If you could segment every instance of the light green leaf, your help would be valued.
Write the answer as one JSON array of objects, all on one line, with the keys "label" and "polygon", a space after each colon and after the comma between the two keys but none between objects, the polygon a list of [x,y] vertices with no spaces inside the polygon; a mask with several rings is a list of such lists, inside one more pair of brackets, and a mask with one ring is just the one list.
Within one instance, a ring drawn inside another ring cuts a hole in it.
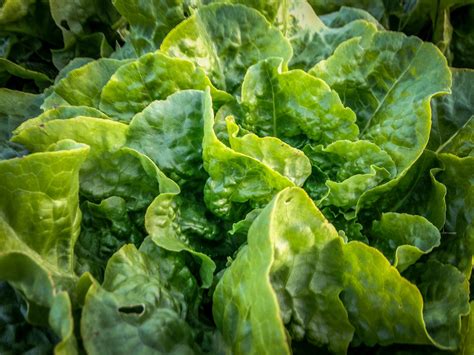
[{"label": "light green leaf", "polygon": [[165,37],[173,28],[190,15],[192,8],[197,7],[201,0],[157,0],[153,1],[133,0],[113,0],[113,4],[130,25],[130,34],[128,39],[131,43],[133,47],[133,54],[138,57],[148,52],[152,52],[159,48],[162,41]]},{"label": "light green leaf", "polygon": [[[328,262],[338,264],[342,255],[340,239],[336,231],[323,217],[301,189],[286,189],[278,194],[256,219],[250,228],[248,238],[248,245],[239,252],[237,258],[225,272],[216,289],[214,296],[213,314],[217,325],[236,354],[290,354],[284,327],[285,322],[293,339],[300,340],[305,336],[318,345],[328,344],[331,350],[337,352],[345,352],[353,334],[353,328],[348,321],[347,314],[338,296],[342,288],[342,275],[335,267],[324,270],[324,276],[320,275]],[[287,222],[281,223],[283,217]]]},{"label": "light green leaf", "polygon": [[263,59],[273,56],[282,56],[285,67],[292,54],[291,46],[279,31],[271,26],[269,22],[257,11],[241,5],[234,5],[217,3],[200,8],[189,18],[181,23],[170,32],[161,45],[161,50],[172,56],[191,60],[204,70],[216,87],[231,93],[236,92],[243,78],[248,67]]},{"label": "light green leaf", "polygon": [[154,199],[161,189],[158,176],[163,173],[156,171],[153,163],[149,162],[141,154],[124,147],[126,142],[126,136],[128,129],[127,125],[110,120],[106,120],[98,118],[78,116],[67,120],[59,119],[50,121],[18,131],[12,139],[15,142],[23,144],[31,151],[43,151],[51,144],[62,139],[71,139],[77,142],[86,144],[91,147],[91,153],[81,169],[80,175],[81,187],[81,193],[90,200],[98,202],[111,196],[117,196],[125,199],[128,207],[134,210],[145,208]]},{"label": "light green leaf", "polygon": [[61,290],[71,290],[76,280],[73,270],[74,257],[73,253],[74,245],[79,234],[81,215],[78,202],[79,176],[79,169],[90,150],[85,146],[64,142],[51,147],[51,151],[33,154],[20,158],[0,161],[0,220],[0,279],[7,280],[24,295],[30,303],[29,318],[44,322],[44,319],[35,314],[39,307],[50,307],[55,293]]},{"label": "light green leaf", "polygon": [[329,13],[324,15],[320,16],[321,21],[327,26],[331,28],[338,28],[343,27],[348,24],[355,21],[360,20],[364,20],[375,25],[379,31],[385,29],[370,13],[362,9],[354,7],[350,7],[342,6],[338,11]]},{"label": "light green leaf", "polygon": [[176,193],[170,192],[160,194],[150,205],[147,210],[145,217],[145,227],[151,238],[157,245],[167,250],[175,252],[185,251],[196,257],[200,266],[199,272],[203,288],[208,288],[212,285],[213,277],[216,265],[209,255],[216,254],[217,250],[216,245],[211,244],[206,246],[206,240],[219,239],[223,236],[218,233],[223,233],[217,226],[214,221],[211,221],[206,215],[204,206],[191,195],[181,195],[178,186]]},{"label": "light green leaf", "polygon": [[55,346],[54,351],[55,355],[74,355],[79,354],[76,338],[74,334],[74,320],[73,318],[71,301],[67,292],[62,291],[55,296],[49,313],[48,320],[49,323],[54,332],[60,337],[61,341]]},{"label": "light green leaf", "polygon": [[20,19],[26,15],[28,11],[29,6],[35,1],[33,0],[6,0],[1,3],[0,8],[0,24],[4,24],[16,21]]},{"label": "light green leaf", "polygon": [[334,24],[328,25],[322,23],[318,26],[312,26],[299,38],[290,38],[290,42],[293,47],[294,55],[289,64],[290,68],[299,68],[307,71],[322,60],[326,59],[333,54],[337,47],[346,40],[356,37],[369,38],[377,31],[377,22],[374,23],[364,19],[352,19],[351,14],[347,15],[341,10],[336,13],[332,20]]},{"label": "light green leaf", "polygon": [[[356,112],[361,133],[361,138],[372,141],[390,154],[395,163],[400,174],[417,160],[428,142],[430,126],[430,100],[433,96],[448,93],[451,85],[451,76],[445,59],[437,48],[414,37],[408,37],[400,33],[388,32],[376,32],[369,41],[355,38],[342,43],[330,58],[317,64],[309,73],[326,81],[343,99],[344,104],[350,107]],[[351,58],[348,66],[347,58]]]},{"label": "light green leaf", "polygon": [[434,248],[440,245],[440,234],[437,228],[424,218],[420,216],[406,214],[392,213],[384,213],[379,221],[374,221],[372,226],[371,233],[373,240],[373,246],[380,250],[400,272],[402,272],[417,261],[422,255],[430,253]]},{"label": "light green leaf", "polygon": [[205,178],[202,159],[203,121],[203,91],[186,90],[173,94],[164,101],[154,101],[144,110],[135,116],[130,124],[127,139],[127,145],[145,154],[153,160],[166,174],[179,183],[196,180],[201,180]]},{"label": "light green leaf", "polygon": [[202,69],[188,61],[176,58],[171,58],[159,52],[155,52],[144,55],[137,60],[120,67],[103,89],[100,98],[100,109],[108,114],[114,119],[129,122],[134,115],[138,113],[155,100],[164,100],[170,95],[181,90],[192,89],[204,90],[207,86],[211,86],[211,92],[214,100],[221,103],[232,100],[231,96],[214,88]]},{"label": "light green leaf", "polygon": [[307,74],[300,70],[284,72],[282,68],[282,59],[276,58],[270,58],[250,67],[245,77],[242,87],[242,102],[248,111],[242,122],[243,126],[261,136],[273,136],[278,137],[297,146],[301,146],[308,141],[316,143],[328,144],[340,139],[346,139],[353,140],[357,138],[358,128],[355,123],[356,119],[354,112],[348,108],[344,107],[338,95],[328,87],[326,83]]},{"label": "light green leaf", "polygon": [[[204,121],[203,156],[204,168],[210,176],[205,186],[204,197],[207,206],[216,216],[232,219],[232,215],[240,219],[242,212],[239,207],[247,208],[243,204],[250,202],[254,204],[263,204],[269,201],[275,193],[289,186],[295,186],[291,180],[275,171],[270,167],[257,159],[236,151],[228,147],[217,138],[213,128],[214,120],[210,95],[206,94],[203,101]],[[260,138],[260,145],[271,144],[267,142],[269,138]]]},{"label": "light green leaf", "polygon": [[88,106],[98,108],[99,106],[100,95],[103,88],[118,68],[127,62],[108,58],[106,59],[100,59],[89,63],[68,73],[66,77],[57,83],[54,88],[54,92],[70,105],[77,106]]},{"label": "light green leaf", "polygon": [[91,355],[112,352],[118,354],[126,354],[140,349],[141,354],[192,354],[196,351],[191,327],[184,320],[195,311],[194,303],[198,295],[198,288],[195,280],[178,254],[168,254],[148,240],[138,251],[133,245],[124,246],[109,261],[102,287],[97,284],[92,285],[87,294],[81,321],[81,334],[85,349]]},{"label": "light green leaf", "polygon": [[12,133],[16,134],[21,131],[30,127],[38,126],[43,123],[58,119],[67,119],[74,118],[80,116],[94,117],[107,119],[110,118],[98,110],[94,108],[85,106],[59,106],[59,107],[47,110],[39,115],[24,122]]},{"label": "light green leaf", "polygon": [[345,140],[339,140],[325,147],[321,146],[306,146],[304,152],[310,159],[313,166],[313,178],[308,181],[308,188],[314,192],[312,197],[318,199],[320,205],[332,205],[340,207],[351,208],[356,205],[361,195],[366,191],[378,185],[396,175],[396,170],[394,162],[388,154],[373,143],[363,140],[353,142]]},{"label": "light green leaf", "polygon": [[269,167],[278,173],[292,181],[297,186],[301,186],[311,173],[311,165],[309,160],[303,152],[284,143],[276,137],[269,137],[261,138],[252,133],[248,133],[239,138],[239,127],[232,119],[232,117],[228,117],[226,121],[227,125],[230,148],[237,152],[246,155],[255,159]]}]

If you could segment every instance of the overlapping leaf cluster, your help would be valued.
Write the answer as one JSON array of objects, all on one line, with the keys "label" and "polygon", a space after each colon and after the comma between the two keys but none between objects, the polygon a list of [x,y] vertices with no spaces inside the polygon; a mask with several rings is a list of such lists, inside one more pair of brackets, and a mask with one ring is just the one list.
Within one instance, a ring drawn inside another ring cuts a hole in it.
[{"label": "overlapping leaf cluster", "polygon": [[[387,1],[213,1],[209,0],[76,2],[6,0],[0,9],[3,74],[0,96],[0,353],[12,353],[167,354],[220,353],[224,354],[357,353],[473,352],[472,274],[474,245],[474,157],[473,153],[474,71],[449,65],[472,67],[468,18],[472,11],[470,1],[441,1],[422,14],[424,1],[409,1],[399,6]],[[56,48],[40,60],[41,67],[31,67],[41,51]],[[434,41],[439,48],[416,37],[385,29],[404,31]],[[47,42],[62,43],[60,50]]]}]

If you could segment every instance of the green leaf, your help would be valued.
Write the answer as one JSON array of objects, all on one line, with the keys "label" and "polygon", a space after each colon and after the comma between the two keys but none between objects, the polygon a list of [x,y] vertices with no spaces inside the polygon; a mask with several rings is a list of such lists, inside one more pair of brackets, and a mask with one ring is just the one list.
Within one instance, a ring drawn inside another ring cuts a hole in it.
[{"label": "green leaf", "polygon": [[372,226],[371,233],[373,240],[373,246],[380,250],[400,272],[402,272],[417,261],[423,254],[428,254],[436,247],[440,245],[440,234],[437,228],[424,218],[420,216],[406,214],[392,213],[384,213],[379,221],[374,221]]},{"label": "green leaf", "polygon": [[474,89],[474,70],[464,69],[459,69],[451,68],[453,84],[452,85],[452,94],[436,98],[432,102],[432,123],[430,139],[428,146],[430,149],[435,150],[439,148],[457,134],[467,123],[474,114],[474,96],[472,93]]},{"label": "green leaf", "polygon": [[[361,133],[361,138],[369,140],[377,144],[392,157],[400,174],[417,160],[428,142],[430,126],[430,99],[436,95],[449,93],[451,82],[451,76],[445,59],[435,47],[414,37],[407,37],[401,33],[387,32],[376,32],[369,41],[356,38],[347,41],[340,45],[332,56],[316,65],[309,73],[326,81],[343,99],[344,104],[350,107],[356,112]],[[349,67],[346,58],[351,58]]]},{"label": "green leaf", "polygon": [[473,313],[474,307],[474,300],[470,304],[471,311],[468,317],[465,317],[463,331],[464,329],[463,340],[461,347],[460,354],[467,355],[471,353],[474,349],[474,311]]},{"label": "green leaf", "polygon": [[76,277],[73,273],[73,253],[74,245],[79,234],[81,215],[78,202],[79,176],[79,169],[90,150],[85,146],[63,142],[51,147],[49,152],[32,154],[21,158],[0,161],[0,178],[2,182],[0,189],[0,279],[7,280],[30,301],[29,317],[39,322],[36,305],[50,308],[55,293],[61,290],[70,290],[74,284]]},{"label": "green leaf", "polygon": [[193,7],[197,7],[201,0],[174,0],[170,1],[166,0],[149,1],[135,0],[113,0],[113,4],[130,25],[130,35],[129,40],[133,46],[133,54],[138,57],[148,52],[152,52],[158,49],[165,36],[177,25],[187,17],[188,17]]},{"label": "green leaf", "polygon": [[343,27],[348,24],[354,21],[360,20],[364,20],[375,25],[379,31],[385,29],[370,13],[362,9],[354,7],[350,7],[342,6],[338,11],[326,14],[320,16],[321,21],[327,26],[331,28],[338,28]]},{"label": "green leaf", "polygon": [[[204,121],[203,156],[204,168],[210,176],[205,186],[204,196],[207,207],[216,215],[223,218],[231,219],[236,216],[238,220],[242,212],[239,207],[247,208],[243,204],[249,202],[253,204],[264,204],[270,200],[276,192],[294,184],[289,178],[282,175],[255,157],[249,156],[228,147],[218,139],[213,129],[214,121],[210,96],[206,94],[203,101]],[[270,137],[262,138],[255,137],[251,139],[260,141],[260,145],[275,146],[274,138]],[[292,149],[282,142],[282,150],[274,153],[277,159],[285,158],[291,160],[291,158],[279,155],[284,151],[288,152]]]},{"label": "green leaf", "polygon": [[473,53],[473,40],[474,30],[472,24],[474,17],[474,2],[472,1],[461,1],[461,4],[465,2],[466,6],[462,6],[452,12],[450,17],[452,26],[452,40],[450,46],[453,58],[453,66],[463,68],[474,68]]},{"label": "green leaf", "polygon": [[425,263],[417,263],[411,268],[407,270],[407,276],[409,280],[415,283],[420,290],[423,296],[424,304],[423,313],[427,329],[431,336],[446,347],[452,349],[458,349],[461,339],[461,317],[468,315],[470,309],[469,304],[469,283],[465,276],[461,272],[451,265],[446,265],[432,260]]},{"label": "green leaf", "polygon": [[3,24],[16,21],[20,19],[27,14],[29,6],[35,1],[32,0],[7,0],[2,2],[0,9],[0,24]]},{"label": "green leaf", "polygon": [[[341,10],[334,14],[339,16],[333,19],[335,25],[332,24],[327,26],[324,23],[317,27],[314,26],[306,31],[305,35],[298,39],[291,38],[290,41],[293,47],[294,55],[289,64],[290,68],[299,68],[307,71],[322,60],[326,59],[333,54],[337,47],[346,40],[356,37],[367,38],[377,31],[377,22],[373,23],[362,19],[352,19]],[[342,21],[343,25],[338,26]]]},{"label": "green leaf", "polygon": [[234,5],[217,3],[200,8],[192,16],[175,27],[164,40],[161,46],[161,50],[172,56],[191,60],[203,69],[217,88],[233,93],[237,91],[247,69],[252,65],[263,59],[273,56],[281,56],[286,66],[292,54],[291,46],[279,31],[271,26],[269,22],[257,11],[241,5]]},{"label": "green leaf", "polygon": [[336,93],[330,89],[326,83],[307,74],[300,70],[284,72],[282,68],[282,59],[276,58],[270,58],[250,67],[245,77],[242,87],[242,102],[248,111],[242,122],[243,126],[261,136],[275,136],[301,147],[307,141],[317,143],[327,144],[340,139],[346,139],[353,140],[357,138],[358,129],[355,123],[356,119],[354,112],[343,106],[340,99]]},{"label": "green leaf", "polygon": [[[248,245],[241,250],[236,259],[226,271],[217,286],[214,296],[213,315],[217,325],[230,345],[234,353],[261,353],[290,354],[284,324],[286,323],[292,338],[300,339],[305,335],[313,342],[320,345],[327,344],[332,351],[345,352],[353,334],[353,328],[348,321],[346,312],[338,296],[341,290],[342,276],[335,268],[329,268],[321,278],[314,277],[325,268],[327,262],[338,263],[342,253],[337,232],[323,217],[301,189],[286,189],[277,195],[255,220],[249,230]],[[283,217],[288,223],[281,223]]]},{"label": "green leaf", "polygon": [[438,151],[442,153],[450,153],[461,157],[474,156],[474,114],[453,136],[440,147]]},{"label": "green leaf", "polygon": [[252,133],[248,133],[239,138],[239,126],[230,117],[226,119],[230,148],[237,152],[253,158],[264,164],[283,176],[287,177],[290,180],[297,186],[301,186],[311,173],[311,167],[310,162],[303,152],[284,143],[280,140],[274,137],[267,137],[261,138]]},{"label": "green leaf", "polygon": [[14,130],[13,134],[16,134],[28,128],[40,125],[53,120],[62,119],[67,119],[74,118],[80,116],[94,117],[106,119],[110,118],[98,110],[91,107],[83,106],[60,106],[56,108],[50,109],[45,111],[39,115],[24,122],[18,127]]},{"label": "green leaf", "polygon": [[0,141],[9,139],[13,130],[24,121],[39,114],[41,111],[39,107],[41,104],[42,99],[41,95],[36,95],[4,88],[0,88]]},{"label": "green leaf", "polygon": [[190,194],[181,194],[179,189],[175,192],[162,193],[151,203],[147,210],[145,218],[145,227],[151,238],[157,245],[167,250],[175,252],[185,251],[196,257],[200,265],[199,272],[203,288],[209,288],[212,284],[214,272],[216,268],[215,262],[211,259],[210,255],[217,253],[216,245],[206,243],[206,239],[209,240],[215,238],[220,240],[222,232],[215,223],[206,216],[205,207]]},{"label": "green leaf", "polygon": [[[430,335],[425,326],[422,295],[415,285],[404,278],[377,249],[356,241],[344,244],[333,226],[328,223],[302,189],[288,188],[276,195],[250,227],[247,246],[241,249],[236,259],[224,273],[216,288],[213,312],[216,324],[236,353],[249,353],[267,351],[282,353],[288,352],[284,327],[285,323],[292,339],[299,340],[305,339],[317,345],[328,344],[330,350],[345,352],[354,333],[353,345],[363,344],[370,346],[377,344],[386,345],[394,343],[433,344],[443,349],[457,349],[457,339],[439,333],[430,310],[426,311]],[[453,303],[457,308],[451,310],[435,305],[438,311],[448,318],[458,320],[460,315],[465,314],[465,291],[463,296]],[[428,300],[436,303],[429,286],[425,294]]]},{"label": "green leaf", "polygon": [[317,14],[324,14],[336,11],[342,6],[354,7],[364,9],[371,13],[378,20],[382,18],[384,14],[385,10],[385,1],[381,0],[308,0],[311,5]]},{"label": "green leaf", "polygon": [[313,166],[313,179],[308,182],[308,187],[316,193],[312,197],[319,200],[318,205],[333,205],[339,207],[351,208],[356,205],[361,195],[366,191],[396,175],[396,170],[394,162],[388,154],[373,143],[363,140],[353,142],[345,140],[340,140],[328,145],[325,149],[322,145],[316,146],[307,145],[304,150],[305,154],[309,157]]},{"label": "green leaf", "polygon": [[[80,175],[81,187],[81,194],[93,201],[98,202],[111,196],[117,196],[125,199],[129,208],[136,210],[146,208],[162,188],[161,183],[166,184],[168,179],[158,170],[148,158],[137,152],[125,147],[128,126],[111,120],[106,120],[98,118],[78,116],[67,120],[59,119],[50,121],[18,131],[12,139],[15,142],[23,144],[31,151],[43,151],[51,144],[62,139],[71,139],[77,142],[86,144],[91,147],[91,153],[81,169]],[[91,135],[91,131],[96,133]],[[102,174],[97,174],[98,170]]]},{"label": "green leaf", "polygon": [[100,109],[108,114],[114,119],[129,122],[135,114],[141,111],[155,100],[164,100],[170,95],[181,90],[192,89],[204,90],[207,86],[211,86],[214,100],[222,103],[233,99],[231,96],[214,88],[202,69],[188,61],[176,58],[171,58],[159,52],[155,52],[144,55],[137,60],[129,63],[120,68],[110,79],[103,89],[100,98]]},{"label": "green leaf", "polygon": [[361,217],[368,220],[373,220],[374,216],[379,216],[382,212],[393,211],[419,215],[425,217],[439,229],[441,229],[445,223],[446,217],[446,204],[445,200],[446,192],[446,187],[439,181],[438,176],[441,167],[436,154],[429,150],[425,150],[417,161],[399,178],[376,187],[364,193],[359,200],[356,210]]},{"label": "green leaf", "polygon": [[203,93],[199,91],[186,90],[171,95],[164,101],[155,101],[140,113],[135,116],[130,124],[127,139],[127,145],[145,154],[153,160],[166,174],[179,183],[187,181],[200,180],[204,179],[202,156],[203,124]]},{"label": "green leaf", "polygon": [[437,260],[443,263],[455,266],[468,276],[472,274],[472,258],[474,254],[474,230],[473,226],[474,214],[474,178],[472,172],[474,169],[474,157],[470,157],[460,158],[451,154],[440,154],[439,157],[443,165],[444,169],[438,176],[439,181],[447,187],[446,202],[447,208],[446,219],[446,223],[442,231],[442,238],[440,247],[433,252],[433,257]]},{"label": "green leaf", "polygon": [[27,322],[22,312],[25,306],[24,302],[20,295],[6,282],[0,282],[0,298],[2,302],[0,305],[0,351],[3,354],[26,353],[31,352],[37,354],[47,354],[52,352],[54,345],[56,339],[51,331],[44,327],[33,326]]},{"label": "green leaf", "polygon": [[64,355],[79,354],[77,342],[74,332],[74,320],[73,318],[71,301],[67,292],[62,291],[55,296],[49,313],[48,320],[51,327],[60,338],[62,340],[55,346],[54,351],[55,355]]},{"label": "green leaf", "polygon": [[195,280],[178,254],[170,254],[160,249],[149,240],[138,250],[132,245],[125,246],[109,260],[103,285],[93,284],[88,292],[82,313],[81,332],[84,346],[88,354],[101,354],[105,352],[112,352],[122,354],[140,349],[142,354],[166,354],[171,353],[192,354],[196,351],[191,327],[184,320],[196,310],[194,304],[198,296],[198,288]]},{"label": "green leaf", "polygon": [[56,84],[53,91],[70,105],[77,106],[88,106],[98,108],[100,100],[100,95],[103,88],[117,69],[127,62],[107,58],[91,62],[77,69],[73,70],[63,79]]},{"label": "green leaf", "polygon": [[132,243],[138,247],[144,239],[146,235],[143,229],[144,210],[134,211],[127,208],[127,203],[123,198],[116,196],[112,196],[103,200],[98,205],[89,201],[84,201],[81,205],[81,209],[83,216],[81,224],[81,232],[75,246],[75,254],[76,258],[75,267],[76,274],[81,275],[85,272],[90,272],[96,280],[102,281],[105,268],[109,258],[126,243]]},{"label": "green leaf", "polygon": [[46,74],[30,69],[24,67],[9,60],[4,58],[0,58],[0,82],[3,86],[9,78],[11,76],[17,77],[19,78],[33,80],[39,89],[43,89],[49,85],[52,81]]}]

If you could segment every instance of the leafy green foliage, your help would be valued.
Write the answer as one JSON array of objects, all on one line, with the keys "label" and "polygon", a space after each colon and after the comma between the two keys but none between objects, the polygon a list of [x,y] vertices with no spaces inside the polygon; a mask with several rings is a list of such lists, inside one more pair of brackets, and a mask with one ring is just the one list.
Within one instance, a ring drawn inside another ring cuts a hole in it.
[{"label": "leafy green foliage", "polygon": [[473,0],[336,0],[130,0],[6,0],[0,2],[0,351],[4,354],[278,354],[323,353],[386,354],[473,353],[474,161],[474,75],[472,69]]}]

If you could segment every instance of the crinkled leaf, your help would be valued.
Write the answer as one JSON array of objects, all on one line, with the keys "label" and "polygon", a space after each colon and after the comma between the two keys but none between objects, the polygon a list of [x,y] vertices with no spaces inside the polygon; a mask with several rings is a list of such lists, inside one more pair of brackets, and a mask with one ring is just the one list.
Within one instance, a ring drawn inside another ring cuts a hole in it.
[{"label": "crinkled leaf", "polygon": [[110,351],[123,354],[138,350],[145,354],[166,354],[170,353],[191,354],[196,351],[191,327],[184,320],[194,312],[193,303],[196,299],[198,290],[196,282],[178,254],[169,254],[160,249],[149,240],[138,250],[132,245],[125,246],[109,260],[103,285],[94,284],[87,293],[86,300],[82,313],[81,332],[85,349],[90,354],[100,354]]},{"label": "crinkled leaf", "polygon": [[[307,71],[322,60],[326,59],[333,54],[337,47],[346,40],[356,37],[366,38],[371,36],[377,29],[376,25],[365,20],[359,19],[352,21],[348,21],[343,26],[335,27],[323,25],[317,28],[311,28],[303,38],[298,41],[292,39],[291,42],[293,47],[294,55],[289,64],[290,68],[299,68]],[[339,18],[338,21],[344,21]]]},{"label": "crinkled leaf", "polygon": [[230,147],[236,152],[246,155],[255,159],[269,167],[275,171],[291,180],[296,186],[301,186],[311,173],[311,167],[310,162],[303,152],[284,143],[277,138],[271,137],[261,138],[252,133],[248,133],[239,138],[239,127],[230,117],[226,120],[227,124],[228,134]]},{"label": "crinkled leaf", "polygon": [[[213,312],[216,323],[235,353],[254,353],[269,352],[277,354],[290,354],[284,327],[286,322],[291,335],[299,340],[306,335],[311,341],[320,344],[328,344],[332,351],[345,352],[353,334],[353,328],[348,321],[346,312],[338,296],[341,290],[342,276],[334,267],[324,272],[324,276],[317,276],[325,267],[327,262],[338,264],[342,253],[337,233],[310,201],[302,190],[287,189],[277,195],[256,219],[249,230],[248,245],[241,250],[236,259],[224,274],[215,291]],[[283,217],[288,223],[281,223]]]},{"label": "crinkled leaf", "polygon": [[436,154],[426,149],[421,156],[406,172],[403,176],[366,192],[361,197],[356,208],[360,215],[365,219],[372,219],[383,212],[392,211],[402,212],[424,216],[439,229],[443,227],[446,217],[446,204],[445,200],[446,192],[446,188],[442,183],[438,181],[438,174],[441,167],[437,159]]},{"label": "crinkled leaf", "polygon": [[[269,202],[275,193],[289,186],[295,186],[291,180],[275,171],[257,159],[236,151],[228,147],[217,138],[213,128],[214,120],[210,95],[206,94],[203,100],[204,123],[203,156],[204,168],[210,176],[205,185],[204,196],[207,207],[217,216],[232,219],[235,215],[238,219],[242,213],[237,205],[249,202],[256,204]],[[260,145],[271,144],[266,142],[268,138],[260,138]]]},{"label": "crinkled leaf", "polygon": [[435,150],[444,144],[460,130],[474,114],[474,70],[464,69],[458,69],[452,68],[452,94],[436,98],[432,102],[432,123],[430,140],[428,146],[430,149]]},{"label": "crinkled leaf", "polygon": [[406,271],[406,275],[410,281],[416,284],[423,296],[424,305],[423,310],[424,319],[429,333],[434,338],[448,348],[455,349],[459,347],[461,339],[461,317],[467,315],[470,309],[469,304],[469,283],[465,276],[461,272],[451,265],[446,265],[432,260],[425,263],[418,263]]},{"label": "crinkled leaf", "polygon": [[474,156],[474,114],[453,136],[440,147],[438,151],[442,153],[450,153],[460,157]]},{"label": "crinkled leaf", "polygon": [[349,208],[355,206],[361,195],[368,190],[396,175],[396,170],[394,162],[388,154],[370,141],[361,140],[353,142],[345,140],[339,140],[325,147],[321,146],[306,146],[304,151],[310,159],[313,166],[313,179],[308,181],[308,186],[313,192],[313,198],[317,198],[320,204]]},{"label": "crinkled leaf", "polygon": [[103,88],[117,69],[127,62],[108,58],[91,62],[77,69],[73,70],[63,79],[56,84],[54,88],[54,92],[70,105],[77,106],[82,106],[99,107],[100,95]]},{"label": "crinkled leaf", "polygon": [[207,86],[211,86],[211,91],[214,101],[221,102],[232,100],[231,96],[214,88],[202,69],[188,61],[177,58],[171,58],[159,52],[155,52],[144,55],[137,60],[120,67],[103,89],[100,98],[100,109],[108,114],[114,119],[129,122],[135,114],[141,111],[155,100],[164,100],[170,95],[181,90],[192,89],[204,90]]},{"label": "crinkled leaf", "polygon": [[382,252],[397,269],[402,272],[411,265],[415,263],[423,254],[427,254],[440,244],[440,233],[436,227],[423,217],[414,215],[394,213],[383,213],[380,221],[374,221],[372,226],[371,233],[373,240],[372,245]]},{"label": "crinkled leaf", "polygon": [[187,90],[173,94],[163,101],[155,101],[140,113],[135,116],[130,124],[127,139],[127,145],[145,154],[153,160],[166,174],[179,183],[186,181],[203,180],[204,174],[202,159],[203,121],[203,92]]},{"label": "crinkled leaf", "polygon": [[326,83],[307,74],[299,69],[287,72],[282,71],[282,59],[270,58],[250,67],[245,77],[242,87],[242,102],[248,111],[242,122],[243,126],[261,136],[273,136],[278,137],[297,146],[301,146],[308,141],[316,143],[328,144],[340,139],[355,140],[358,134],[358,128],[355,123],[356,119],[354,112],[348,108],[344,107],[338,95],[328,87]]},{"label": "crinkled leaf", "polygon": [[[445,59],[433,44],[425,43],[414,37],[408,37],[400,33],[388,32],[376,32],[369,41],[356,38],[347,41],[340,45],[332,56],[316,65],[309,73],[326,81],[341,97],[344,103],[356,112],[362,138],[372,141],[390,154],[395,163],[400,174],[420,156],[428,141],[430,126],[430,100],[433,96],[449,92],[451,76]],[[349,66],[347,64],[347,58],[351,58]]]},{"label": "crinkled leaf", "polygon": [[[0,162],[0,178],[2,182],[0,197],[0,267],[0,278],[6,280],[23,293],[27,300],[43,307],[51,306],[55,292],[72,287],[75,279],[73,272],[73,249],[78,236],[81,217],[78,201],[79,177],[79,169],[90,150],[86,147],[66,142],[50,147],[51,151],[33,154],[23,157]],[[29,312],[35,312],[34,306]],[[35,313],[28,316],[34,318]]]},{"label": "crinkled leaf", "polygon": [[291,46],[279,31],[271,26],[269,22],[257,11],[241,5],[219,4],[208,5],[199,9],[189,18],[181,23],[164,39],[161,50],[172,56],[188,59],[200,66],[207,74],[215,86],[230,93],[234,93],[241,83],[246,71],[250,66],[263,59],[273,56],[281,56],[285,66],[292,54]]},{"label": "crinkled leaf", "polygon": [[444,169],[439,175],[438,180],[447,187],[446,202],[447,209],[446,218],[446,223],[442,231],[442,235],[441,246],[433,252],[433,257],[440,262],[453,265],[469,276],[472,271],[472,258],[474,254],[474,177],[472,172],[474,171],[474,157],[470,157],[460,158],[451,154],[440,154],[439,157],[443,165]]},{"label": "crinkled leaf", "polygon": [[133,0],[113,0],[113,4],[130,25],[130,32],[128,40],[130,41],[133,47],[131,54],[138,57],[148,52],[152,52],[159,48],[162,41],[165,37],[173,28],[190,15],[192,9],[198,6],[201,0],[157,0],[153,1]]},{"label": "crinkled leaf", "polygon": [[49,353],[53,350],[56,339],[53,333],[48,329],[44,327],[33,326],[26,321],[24,314],[24,302],[19,294],[6,282],[0,282],[0,298],[2,302],[0,306],[0,353],[5,354],[25,353],[29,351],[36,354],[45,354]]},{"label": "crinkled leaf", "polygon": [[139,246],[144,239],[146,234],[143,229],[144,211],[130,211],[125,200],[117,196],[112,196],[103,200],[98,205],[87,200],[81,204],[81,210],[83,214],[81,225],[81,232],[75,246],[75,253],[76,257],[75,268],[76,273],[80,275],[86,272],[90,272],[97,280],[102,281],[106,264],[109,258],[126,243],[130,243]]}]

